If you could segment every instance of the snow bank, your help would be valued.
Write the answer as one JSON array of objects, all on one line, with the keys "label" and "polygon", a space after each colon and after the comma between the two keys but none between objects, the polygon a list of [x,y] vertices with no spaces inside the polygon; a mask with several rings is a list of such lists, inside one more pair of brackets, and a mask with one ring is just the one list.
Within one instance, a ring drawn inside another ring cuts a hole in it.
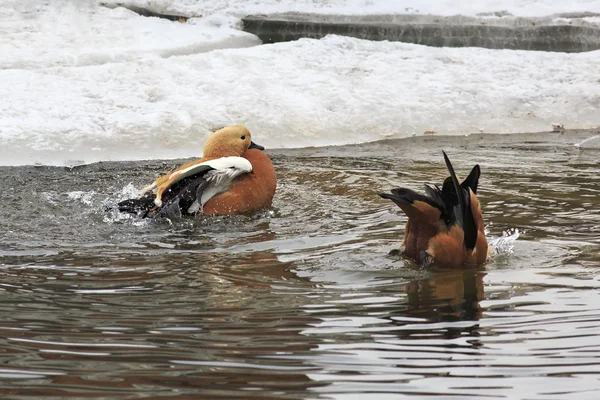
[{"label": "snow bank", "polygon": [[52,1],[44,3],[29,1],[10,0],[0,5],[0,69],[27,69],[60,66],[82,66],[136,60],[148,55],[165,57],[198,53],[220,48],[237,48],[257,45],[261,42],[253,35],[235,29],[239,23],[238,18],[224,16],[192,20],[185,24],[157,18],[145,18],[123,8],[111,9],[83,1]]},{"label": "snow bank", "polygon": [[432,130],[440,134],[460,134],[483,130],[489,132],[519,132],[549,130],[552,123],[561,123],[567,128],[588,128],[600,125],[600,76],[598,70],[600,51],[572,54],[462,48],[434,48],[393,42],[372,42],[330,35],[322,40],[305,40],[241,49],[218,50],[207,53],[170,58],[148,57],[135,61],[74,68],[57,67],[34,70],[0,70],[0,81],[11,83],[0,87],[0,164],[57,163],[76,161],[117,160],[198,156],[204,140],[211,130],[228,124],[243,123],[252,131],[256,142],[271,148],[357,143],[392,137],[404,137]]}]

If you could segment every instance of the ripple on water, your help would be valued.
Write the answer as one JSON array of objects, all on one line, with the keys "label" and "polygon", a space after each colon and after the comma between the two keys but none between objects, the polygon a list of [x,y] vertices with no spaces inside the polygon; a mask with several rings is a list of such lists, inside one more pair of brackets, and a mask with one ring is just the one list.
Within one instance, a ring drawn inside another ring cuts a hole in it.
[{"label": "ripple on water", "polygon": [[424,182],[440,182],[446,175],[436,140],[425,143],[384,142],[354,147],[274,152],[280,183],[273,209],[258,215],[153,221],[104,212],[106,206],[135,194],[136,190],[176,162],[105,163],[75,168],[1,168],[10,191],[4,191],[0,219],[0,356],[1,398],[222,398],[300,399],[313,398],[452,398],[595,399],[600,388],[600,342],[598,225],[600,176],[595,156],[566,145],[531,145],[466,143],[460,148],[444,142],[460,177],[476,161],[483,167],[479,194],[495,254],[485,266],[461,270],[421,269],[408,260],[387,256],[388,251],[400,244],[405,216],[375,194],[401,185],[420,190]]}]

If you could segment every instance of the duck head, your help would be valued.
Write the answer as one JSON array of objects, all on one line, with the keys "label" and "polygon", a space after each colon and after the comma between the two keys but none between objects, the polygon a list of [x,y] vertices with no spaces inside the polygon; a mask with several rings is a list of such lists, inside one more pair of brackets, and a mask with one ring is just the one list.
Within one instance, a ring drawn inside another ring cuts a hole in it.
[{"label": "duck head", "polygon": [[233,125],[221,129],[213,133],[207,140],[204,146],[203,157],[208,158],[217,158],[231,156],[242,156],[248,149],[255,148],[260,150],[264,150],[264,148],[252,142],[250,131],[242,125]]}]

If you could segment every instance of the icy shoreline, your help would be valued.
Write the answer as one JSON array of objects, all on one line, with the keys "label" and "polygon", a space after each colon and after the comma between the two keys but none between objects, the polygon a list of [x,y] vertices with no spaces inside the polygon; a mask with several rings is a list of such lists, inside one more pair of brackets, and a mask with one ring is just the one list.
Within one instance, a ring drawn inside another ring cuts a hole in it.
[{"label": "icy shoreline", "polygon": [[[564,149],[570,147],[575,151],[600,151],[600,128],[595,129],[562,129],[553,131],[498,134],[492,133],[471,133],[459,135],[425,135],[385,139],[373,141],[340,145],[313,146],[294,148],[268,148],[264,150],[272,156],[285,155],[314,155],[338,153],[342,158],[349,150],[354,155],[370,156],[391,153],[399,157],[403,157],[414,149],[438,148],[481,145],[485,146],[502,144],[503,145],[534,147],[545,146],[560,146]],[[30,151],[26,158],[0,148],[0,167],[27,166],[73,167],[104,162],[128,162],[161,161],[178,164],[201,157],[201,148],[183,153],[169,149],[157,149],[135,153],[129,153],[128,157],[118,157],[118,151],[114,153],[117,157],[109,157],[96,151],[92,151],[86,154],[60,151]]]},{"label": "icy shoreline", "polygon": [[120,4],[148,9],[157,12],[196,17],[204,17],[219,14],[235,15],[239,17],[253,14],[306,13],[344,15],[409,14],[428,14],[446,16],[460,15],[467,16],[499,16],[542,17],[558,14],[600,13],[600,0],[577,0],[566,2],[551,0],[480,0],[476,2],[468,2],[453,0],[396,0],[392,1],[386,0],[262,0],[258,1],[236,0],[219,1],[209,0],[98,0],[98,4],[113,5]]},{"label": "icy shoreline", "polygon": [[[449,16],[413,14],[343,15],[290,12],[286,13],[249,15],[241,18],[243,31],[256,35],[264,43],[274,43],[297,40],[303,38],[319,39],[332,34],[379,41],[386,40],[440,47],[478,47],[499,49],[574,52],[592,51],[600,49],[600,14],[587,12],[583,13],[564,13],[546,17],[514,17],[502,12],[492,13],[484,16],[470,17],[459,15]],[[166,19],[170,21],[186,22],[192,18],[184,15],[168,14],[151,10],[153,9],[118,3],[121,5],[102,5],[111,9],[123,7],[141,16]]]},{"label": "icy shoreline", "polygon": [[285,13],[287,14],[253,15],[242,18],[244,31],[257,35],[265,43],[274,43],[295,40],[302,38],[321,38],[329,34],[335,34],[371,40],[386,40],[440,47],[481,47],[491,49],[502,49],[572,52],[592,51],[600,49],[600,28],[595,24],[586,23],[584,18],[557,18],[553,17],[539,18],[479,18],[458,16],[446,17],[431,15],[401,15],[353,16],[349,17],[313,14]]}]

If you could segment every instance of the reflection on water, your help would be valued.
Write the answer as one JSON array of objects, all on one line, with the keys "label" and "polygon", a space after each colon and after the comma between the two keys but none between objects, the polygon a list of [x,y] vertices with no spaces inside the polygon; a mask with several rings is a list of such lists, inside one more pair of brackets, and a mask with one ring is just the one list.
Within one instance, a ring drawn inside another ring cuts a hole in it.
[{"label": "reflection on water", "polygon": [[[202,218],[178,221],[143,221],[103,212],[104,206],[127,196],[137,187],[177,162],[104,163],[67,169],[42,167],[1,168],[6,188],[0,195],[0,317],[0,397],[4,399],[73,398],[131,399],[204,398],[340,399],[416,397],[453,398],[595,399],[600,388],[600,316],[599,243],[600,177],[596,152],[573,147],[581,136],[543,144],[514,141],[433,139],[376,143],[362,146],[273,152],[280,183],[273,210],[252,216]],[[512,228],[520,232],[485,266],[460,270],[422,270],[409,261],[386,256],[401,241],[404,216],[375,193],[401,185],[420,190],[423,182],[440,182],[445,174],[440,148],[447,149],[460,176],[476,162],[482,165],[480,196],[491,239]]]},{"label": "reflection on water", "polygon": [[439,321],[458,321],[467,320],[472,321],[479,320],[481,316],[481,309],[479,303],[484,299],[483,280],[486,273],[471,269],[467,269],[463,271],[440,271],[426,278],[413,280],[406,285],[408,307],[406,314],[420,318]]}]

